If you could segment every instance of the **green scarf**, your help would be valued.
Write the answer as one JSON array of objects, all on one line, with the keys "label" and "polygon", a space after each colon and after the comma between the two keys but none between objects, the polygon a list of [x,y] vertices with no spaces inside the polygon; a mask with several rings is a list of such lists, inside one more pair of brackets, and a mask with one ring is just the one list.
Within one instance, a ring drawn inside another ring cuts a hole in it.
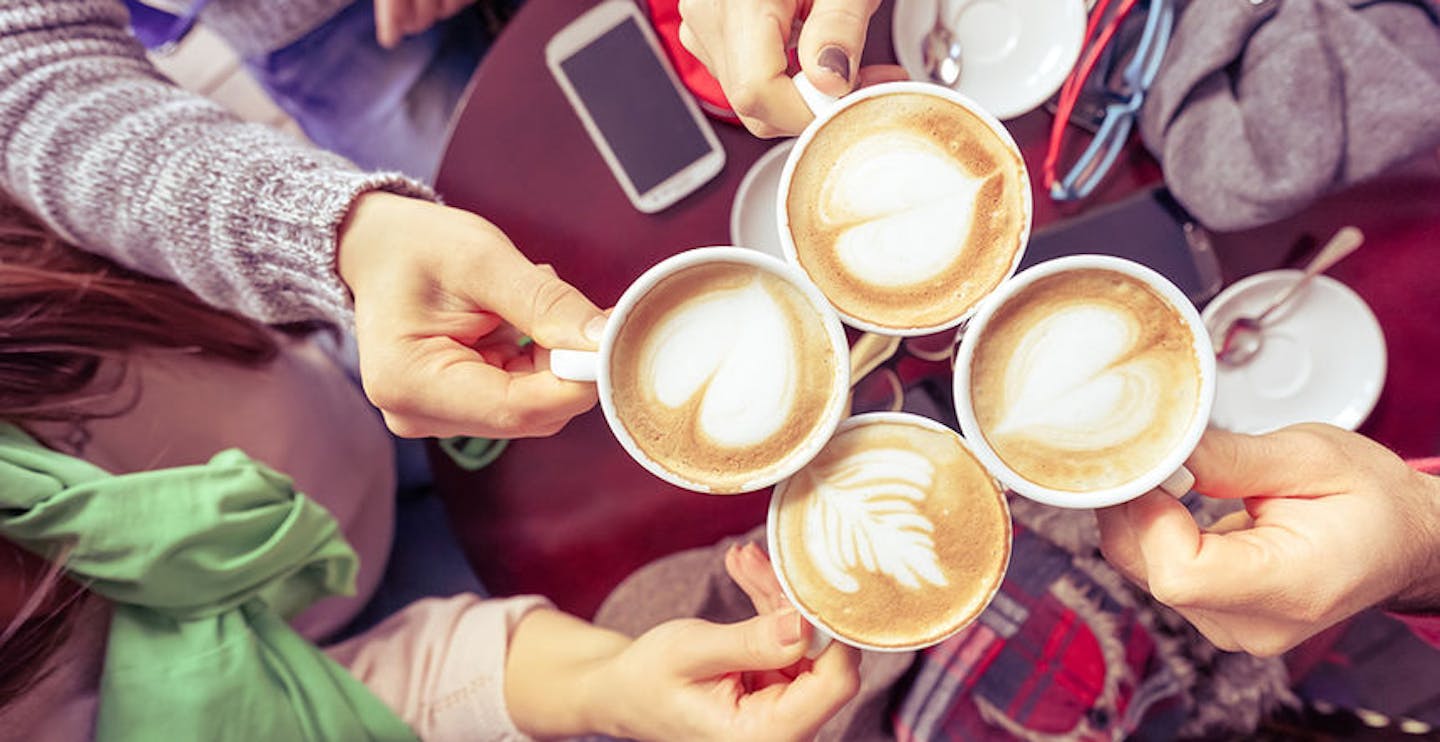
[{"label": "green scarf", "polygon": [[43,556],[53,556],[62,544],[74,544],[64,567],[90,590],[115,602],[101,682],[97,732],[98,740],[221,740],[279,742],[293,740],[415,740],[415,734],[356,678],[288,626],[285,619],[321,597],[353,593],[358,559],[326,510],[293,488],[291,481],[232,449],[202,465],[115,476],[81,460],[47,449],[13,426],[0,424],[0,535]]}]

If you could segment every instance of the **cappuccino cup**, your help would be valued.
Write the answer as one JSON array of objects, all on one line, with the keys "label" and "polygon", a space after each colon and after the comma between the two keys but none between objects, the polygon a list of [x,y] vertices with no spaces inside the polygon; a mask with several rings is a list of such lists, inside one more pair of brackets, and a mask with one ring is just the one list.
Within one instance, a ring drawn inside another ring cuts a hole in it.
[{"label": "cappuccino cup", "polygon": [[816,628],[812,656],[833,638],[852,646],[873,651],[909,651],[936,644],[968,626],[995,597],[1008,566],[1012,539],[1010,514],[1003,489],[955,431],[920,415],[887,412],[862,414],[845,420],[818,456],[773,490],[767,521],[767,546],[774,571],[792,605]]},{"label": "cappuccino cup", "polygon": [[1179,289],[1157,272],[1133,262],[1109,256],[1077,255],[1047,261],[1023,271],[988,297],[964,329],[955,361],[954,398],[960,428],[985,466],[1015,493],[1049,505],[1070,508],[1096,508],[1119,504],[1159,487],[1179,498],[1195,483],[1184,465],[1206,428],[1215,389],[1215,357],[1208,332],[1194,306]]},{"label": "cappuccino cup", "polygon": [[1017,270],[1029,237],[1032,217],[1031,184],[1018,147],[1001,123],[963,95],[937,85],[918,82],[890,82],[864,88],[836,100],[818,92],[801,73],[794,80],[816,116],[797,139],[782,168],[776,206],[781,247],[787,259],[802,269],[833,305],[845,323],[863,331],[892,336],[927,335],[959,325],[972,314],[978,302]]},{"label": "cappuccino cup", "polygon": [[795,268],[769,255],[738,247],[705,247],[682,252],[651,267],[626,289],[610,316],[597,351],[551,350],[551,371],[563,379],[595,382],[606,422],[626,452],[651,473],[672,484],[698,492],[728,494],[752,491],[774,484],[797,471],[821,449],[847,411],[849,380],[848,346],[842,326],[824,298]]}]

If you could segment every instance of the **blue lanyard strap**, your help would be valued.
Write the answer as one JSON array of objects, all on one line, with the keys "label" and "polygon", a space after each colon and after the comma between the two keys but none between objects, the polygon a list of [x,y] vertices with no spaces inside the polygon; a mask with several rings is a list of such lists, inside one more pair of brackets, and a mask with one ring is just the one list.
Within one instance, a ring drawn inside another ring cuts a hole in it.
[{"label": "blue lanyard strap", "polygon": [[130,13],[132,32],[141,43],[149,49],[157,53],[165,53],[169,51],[192,30],[200,14],[212,0],[193,0],[187,10],[181,15],[176,15],[156,9],[137,0],[123,0]]},{"label": "blue lanyard strap", "polygon": [[1151,0],[1142,33],[1135,52],[1121,74],[1126,93],[1112,93],[1113,98],[1105,107],[1104,119],[1094,137],[1069,171],[1052,185],[1050,195],[1056,201],[1075,201],[1089,196],[1113,166],[1124,147],[1139,111],[1159,69],[1169,42],[1174,23],[1174,0]]}]

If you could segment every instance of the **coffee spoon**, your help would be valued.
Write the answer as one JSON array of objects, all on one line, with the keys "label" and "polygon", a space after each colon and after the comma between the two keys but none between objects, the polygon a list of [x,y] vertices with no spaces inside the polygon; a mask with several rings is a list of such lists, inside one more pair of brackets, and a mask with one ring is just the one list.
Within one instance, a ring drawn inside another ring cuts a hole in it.
[{"label": "coffee spoon", "polygon": [[935,21],[923,40],[922,53],[923,64],[932,80],[948,87],[952,87],[960,80],[962,55],[963,51],[960,42],[947,23],[945,10],[947,4],[945,0],[937,0]]},{"label": "coffee spoon", "polygon": [[1263,342],[1262,326],[1265,320],[1278,309],[1288,303],[1306,285],[1315,277],[1360,247],[1363,242],[1363,233],[1355,227],[1347,226],[1338,231],[1325,246],[1305,267],[1302,276],[1285,291],[1272,300],[1258,315],[1236,317],[1225,327],[1216,351],[1217,359],[1226,365],[1239,366],[1249,362],[1261,349]]}]

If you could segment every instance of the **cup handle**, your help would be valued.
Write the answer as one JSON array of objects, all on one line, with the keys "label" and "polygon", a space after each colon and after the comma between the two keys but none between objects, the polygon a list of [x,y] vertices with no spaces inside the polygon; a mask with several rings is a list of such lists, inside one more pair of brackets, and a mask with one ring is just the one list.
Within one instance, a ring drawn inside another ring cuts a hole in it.
[{"label": "cup handle", "polygon": [[598,352],[566,349],[552,349],[549,355],[550,371],[556,376],[562,379],[580,382],[593,382],[597,380],[600,361]]},{"label": "cup handle", "polygon": [[838,99],[822,92],[809,81],[805,73],[802,71],[795,74],[792,79],[806,105],[814,115],[818,116],[833,106]]},{"label": "cup handle", "polygon": [[835,640],[832,634],[807,619],[812,629],[812,633],[804,656],[808,659],[814,660]]},{"label": "cup handle", "polygon": [[1159,488],[1176,498],[1182,498],[1190,492],[1196,481],[1194,476],[1187,468],[1183,466],[1159,484]]}]

